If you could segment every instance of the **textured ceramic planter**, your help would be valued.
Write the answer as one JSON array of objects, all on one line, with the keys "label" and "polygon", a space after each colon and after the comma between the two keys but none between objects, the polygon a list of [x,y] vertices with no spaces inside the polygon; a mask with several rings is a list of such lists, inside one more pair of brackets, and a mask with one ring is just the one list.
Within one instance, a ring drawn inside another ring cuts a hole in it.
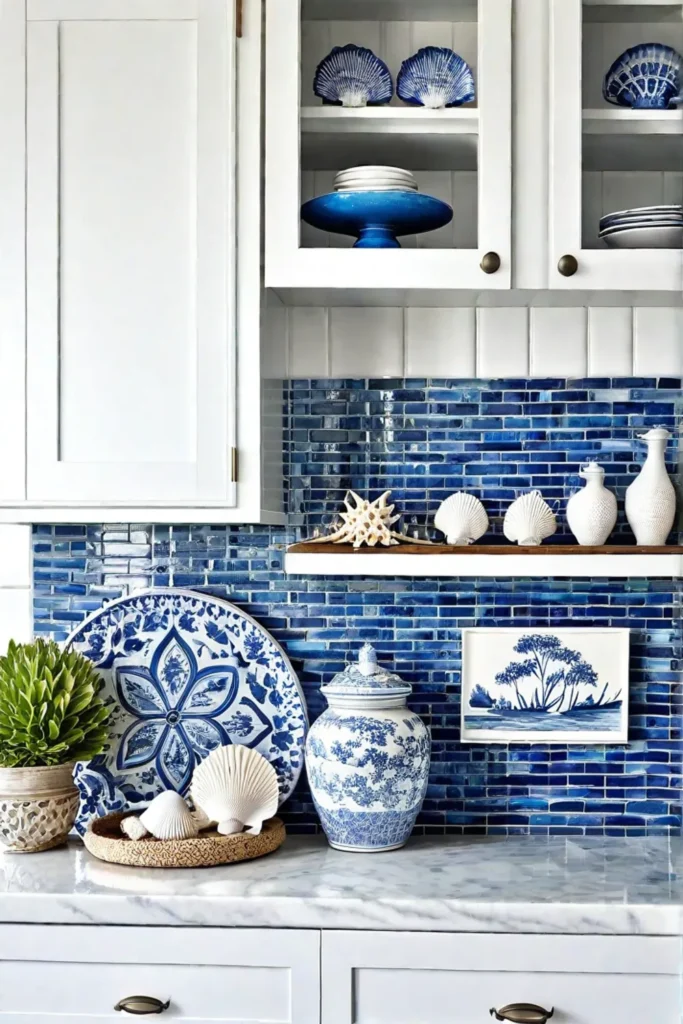
[{"label": "textured ceramic planter", "polygon": [[0,768],[0,842],[10,851],[20,853],[31,853],[46,850],[64,843],[74,824],[79,803],[79,792],[73,780],[74,763],[50,767],[24,768]]},{"label": "textured ceramic planter", "polygon": [[378,666],[374,650],[366,644],[357,666],[350,666],[322,690],[330,705],[311,728],[307,742],[307,772],[315,804],[329,842],[334,848],[355,852],[379,852],[401,847],[410,836],[426,792],[430,759],[430,736],[422,720],[405,706],[411,686]]}]

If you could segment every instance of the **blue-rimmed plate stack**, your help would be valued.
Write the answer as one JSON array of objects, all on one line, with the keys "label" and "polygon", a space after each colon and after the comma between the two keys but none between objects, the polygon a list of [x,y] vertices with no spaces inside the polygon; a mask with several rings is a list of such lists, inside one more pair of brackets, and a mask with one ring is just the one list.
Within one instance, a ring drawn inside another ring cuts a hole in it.
[{"label": "blue-rimmed plate stack", "polygon": [[600,222],[600,238],[611,248],[634,249],[683,249],[683,205],[673,204],[638,208],[614,212],[603,217]]}]

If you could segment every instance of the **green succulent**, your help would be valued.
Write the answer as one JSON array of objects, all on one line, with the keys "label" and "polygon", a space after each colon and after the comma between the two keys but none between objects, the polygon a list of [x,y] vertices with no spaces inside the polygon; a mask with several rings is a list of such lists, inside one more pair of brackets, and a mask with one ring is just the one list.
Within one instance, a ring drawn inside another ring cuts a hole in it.
[{"label": "green succulent", "polygon": [[102,682],[91,662],[74,650],[62,650],[56,643],[39,640],[31,644],[17,644],[11,641],[6,655],[0,658],[0,767],[24,767],[53,766],[91,758],[102,751],[107,738],[106,722],[110,712],[98,695]]}]

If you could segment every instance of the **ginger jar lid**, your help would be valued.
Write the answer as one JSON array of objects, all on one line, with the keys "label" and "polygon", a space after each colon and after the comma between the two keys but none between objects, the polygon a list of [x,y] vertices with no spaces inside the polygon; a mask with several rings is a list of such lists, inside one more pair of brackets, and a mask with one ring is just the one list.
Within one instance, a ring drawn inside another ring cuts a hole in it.
[{"label": "ginger jar lid", "polygon": [[376,652],[370,644],[366,644],[361,648],[357,663],[347,665],[345,669],[339,673],[327,684],[322,687],[322,692],[331,705],[364,703],[402,704],[412,691],[412,686],[396,674],[385,669],[379,665]]}]

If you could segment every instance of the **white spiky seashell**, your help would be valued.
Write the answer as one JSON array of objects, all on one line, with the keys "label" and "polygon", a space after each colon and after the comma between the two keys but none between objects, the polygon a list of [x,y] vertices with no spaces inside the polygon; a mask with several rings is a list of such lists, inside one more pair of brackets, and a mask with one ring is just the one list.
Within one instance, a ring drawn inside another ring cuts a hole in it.
[{"label": "white spiky seashell", "polygon": [[179,840],[196,837],[198,833],[198,828],[194,818],[187,804],[180,794],[174,791],[166,791],[159,794],[140,817],[141,824],[156,838],[162,840]]},{"label": "white spiky seashell", "polygon": [[373,501],[364,498],[350,490],[344,500],[346,511],[339,514],[343,525],[326,536],[314,539],[304,543],[314,543],[351,544],[357,549],[363,546],[375,547],[379,545],[385,547],[396,546],[402,543],[432,546],[431,540],[413,538],[393,530],[392,526],[401,518],[400,514],[394,515],[395,506],[389,503],[391,492],[387,491]]},{"label": "white spiky seashell", "polygon": [[133,841],[138,841],[149,835],[149,831],[142,822],[140,817],[133,815],[122,820],[120,824],[120,828],[123,834]]},{"label": "white spiky seashell", "polygon": [[218,822],[218,833],[230,835],[246,826],[250,834],[259,835],[263,822],[276,814],[279,801],[279,791],[277,775],[270,763],[258,752],[241,744],[216,748],[195,770],[191,788],[193,802],[211,819]]},{"label": "white spiky seashell", "polygon": [[457,492],[445,500],[437,511],[434,521],[436,528],[446,535],[447,543],[454,546],[463,546],[472,544],[483,536],[487,532],[489,525],[489,520],[483,505],[479,499],[465,492]]},{"label": "white spiky seashell", "polygon": [[557,527],[556,517],[549,506],[538,491],[533,491],[523,495],[514,502],[507,511],[504,522],[504,533],[507,539],[522,546],[538,546],[546,539],[555,534]]}]

